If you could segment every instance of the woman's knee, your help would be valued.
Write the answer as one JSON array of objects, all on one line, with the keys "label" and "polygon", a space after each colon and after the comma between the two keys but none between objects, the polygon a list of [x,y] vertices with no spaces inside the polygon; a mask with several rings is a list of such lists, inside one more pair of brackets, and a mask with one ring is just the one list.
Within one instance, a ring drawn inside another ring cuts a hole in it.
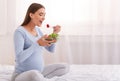
[{"label": "woman's knee", "polygon": [[61,64],[61,68],[63,72],[63,74],[65,74],[69,72],[70,68],[71,67],[67,64]]},{"label": "woman's knee", "polygon": [[70,68],[68,64],[58,64],[58,67],[55,69],[54,74],[58,76],[60,76],[65,74],[69,72]]},{"label": "woman's knee", "polygon": [[35,70],[31,70],[30,73],[30,75],[32,79],[37,81],[38,80],[43,81],[41,80],[45,78],[43,76],[39,71]]},{"label": "woman's knee", "polygon": [[43,81],[44,77],[43,76],[39,71],[35,70],[29,70],[31,71],[27,71],[23,73],[22,73],[17,77],[15,81],[27,81],[25,80],[30,81]]}]

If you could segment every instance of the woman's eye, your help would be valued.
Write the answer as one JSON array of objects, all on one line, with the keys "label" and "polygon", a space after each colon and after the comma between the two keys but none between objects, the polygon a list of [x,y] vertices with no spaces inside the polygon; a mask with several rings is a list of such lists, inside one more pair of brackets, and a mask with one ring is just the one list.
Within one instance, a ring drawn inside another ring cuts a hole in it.
[{"label": "woman's eye", "polygon": [[45,16],[45,14],[41,13],[40,12],[39,16]]}]

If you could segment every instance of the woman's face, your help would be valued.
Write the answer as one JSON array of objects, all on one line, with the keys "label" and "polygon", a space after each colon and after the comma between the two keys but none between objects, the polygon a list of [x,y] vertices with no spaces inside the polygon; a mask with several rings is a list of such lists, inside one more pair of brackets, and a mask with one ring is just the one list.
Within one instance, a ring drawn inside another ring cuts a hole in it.
[{"label": "woman's face", "polygon": [[41,8],[38,10],[33,14],[34,13],[30,13],[31,20],[34,24],[35,26],[39,26],[40,27],[42,23],[45,19],[45,13],[46,15],[45,10],[44,8]]}]

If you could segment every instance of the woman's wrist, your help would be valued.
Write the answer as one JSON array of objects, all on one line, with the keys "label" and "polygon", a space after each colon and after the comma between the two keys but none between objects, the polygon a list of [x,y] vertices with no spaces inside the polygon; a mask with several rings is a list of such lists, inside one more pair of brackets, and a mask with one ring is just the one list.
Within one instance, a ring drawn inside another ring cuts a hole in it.
[{"label": "woman's wrist", "polygon": [[41,44],[38,40],[37,43],[37,45],[38,43],[40,47],[41,45]]}]

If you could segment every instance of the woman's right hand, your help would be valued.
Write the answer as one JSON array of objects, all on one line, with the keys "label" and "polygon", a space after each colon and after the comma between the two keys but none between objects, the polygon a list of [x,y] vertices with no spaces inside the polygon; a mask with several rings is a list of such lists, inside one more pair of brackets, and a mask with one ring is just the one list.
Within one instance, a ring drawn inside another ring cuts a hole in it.
[{"label": "woman's right hand", "polygon": [[51,44],[52,42],[53,44],[54,40],[49,41],[45,39],[49,38],[48,37],[48,35],[45,35],[43,36],[39,39],[38,39],[37,43],[41,46],[50,46]]}]

